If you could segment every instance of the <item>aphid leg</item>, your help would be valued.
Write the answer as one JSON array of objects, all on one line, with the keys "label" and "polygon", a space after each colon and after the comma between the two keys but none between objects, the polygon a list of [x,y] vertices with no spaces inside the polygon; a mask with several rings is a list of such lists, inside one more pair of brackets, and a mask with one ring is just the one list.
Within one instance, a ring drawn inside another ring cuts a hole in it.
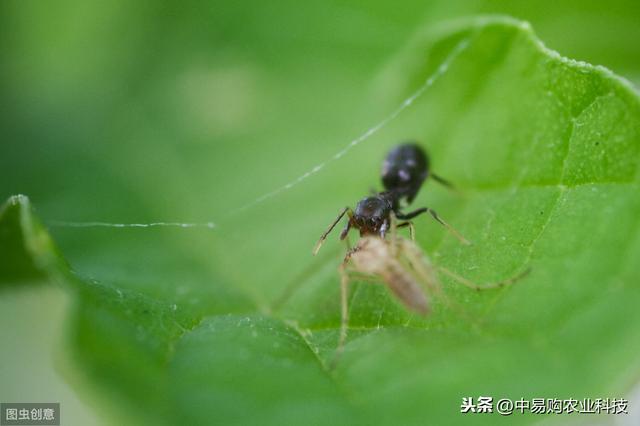
[{"label": "aphid leg", "polygon": [[427,212],[438,222],[442,225],[454,236],[462,243],[466,245],[472,244],[465,238],[456,230],[452,226],[447,223],[432,209],[425,207],[406,214],[398,214],[397,216],[399,219],[408,220],[413,218],[423,213]]},{"label": "aphid leg", "polygon": [[431,292],[440,295],[442,294],[441,285],[436,274],[433,266],[429,260],[419,248],[411,241],[403,239],[400,246],[402,255],[410,265],[420,280],[427,288]]},{"label": "aphid leg", "polygon": [[341,352],[345,342],[347,334],[348,320],[348,290],[349,278],[345,268],[342,268],[341,275],[341,325],[339,343],[338,347],[340,352]]},{"label": "aphid leg", "polygon": [[[329,234],[346,213],[349,212],[349,218],[352,215],[350,207],[345,207],[339,214],[338,216],[325,232],[322,235],[313,250],[313,255],[316,255]],[[345,237],[349,229],[348,225],[342,232],[341,236],[342,240],[344,237],[342,236],[344,233]]]},{"label": "aphid leg", "polygon": [[521,279],[529,273],[531,269],[528,268],[516,275],[512,277],[505,280],[493,283],[488,283],[480,285],[449,270],[449,269],[442,267],[437,268],[446,275],[452,278],[459,283],[462,284],[471,289],[477,291],[500,288],[511,285]]},{"label": "aphid leg", "polygon": [[407,227],[409,228],[409,232],[410,238],[412,241],[415,241],[415,228],[412,222],[410,221],[404,221],[406,222],[399,223],[396,228]]},{"label": "aphid leg", "polygon": [[336,365],[343,351],[347,335],[348,319],[348,292],[349,276],[346,267],[351,253],[348,253],[339,269],[341,280],[341,321],[338,345],[334,357],[332,364],[333,369]]},{"label": "aphid leg", "polygon": [[290,280],[281,292],[279,296],[272,302],[270,310],[276,312],[285,304],[301,285],[305,284],[307,280],[320,270],[325,263],[323,262],[312,262],[299,273]]},{"label": "aphid leg", "polygon": [[438,277],[436,269],[417,245],[410,241],[406,240],[402,240],[401,249],[402,247],[402,255],[409,263],[413,272],[429,293],[437,296],[439,300],[442,300],[448,308],[453,310],[459,314],[466,316],[459,306],[455,302],[449,298],[443,290],[441,282]]},{"label": "aphid leg", "polygon": [[[336,365],[339,358],[343,350],[347,335],[349,314],[348,309],[348,287],[350,279],[348,270],[347,269],[348,263],[352,255],[356,252],[360,250],[360,246],[357,246],[347,252],[343,261],[339,268],[339,271],[341,279],[341,322],[338,346],[335,353],[331,368],[333,369]],[[368,280],[372,279],[375,277],[363,275],[362,276],[358,275],[357,279]]]},{"label": "aphid leg", "polygon": [[367,274],[359,273],[352,271],[349,272],[350,281],[361,282],[366,282],[372,284],[380,285],[385,284],[379,280],[381,279],[375,276]]}]

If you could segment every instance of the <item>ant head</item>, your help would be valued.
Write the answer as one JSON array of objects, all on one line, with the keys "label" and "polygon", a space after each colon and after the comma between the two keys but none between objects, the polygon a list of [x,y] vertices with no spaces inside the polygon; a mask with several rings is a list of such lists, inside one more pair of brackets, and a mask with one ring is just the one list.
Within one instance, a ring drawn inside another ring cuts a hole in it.
[{"label": "ant head", "polygon": [[371,197],[367,197],[358,202],[353,217],[354,225],[360,230],[362,235],[371,233],[376,234],[379,232],[383,224],[389,217],[392,207],[389,201],[377,196],[373,196]]}]

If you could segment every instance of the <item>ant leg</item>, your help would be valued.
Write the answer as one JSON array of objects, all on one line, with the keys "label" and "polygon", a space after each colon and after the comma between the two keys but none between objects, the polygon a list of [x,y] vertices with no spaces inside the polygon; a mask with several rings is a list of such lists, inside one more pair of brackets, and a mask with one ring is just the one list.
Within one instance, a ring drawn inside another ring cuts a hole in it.
[{"label": "ant leg", "polygon": [[455,273],[444,267],[437,268],[446,275],[452,278],[459,283],[462,284],[471,289],[477,291],[501,288],[513,284],[524,277],[530,273],[531,269],[529,267],[522,272],[512,277],[502,281],[498,282],[479,285],[474,282]]},{"label": "ant leg", "polygon": [[390,219],[389,217],[390,222],[391,236],[391,254],[394,258],[395,257],[397,252],[397,221],[395,213],[392,211],[390,214]]},{"label": "ant leg", "polygon": [[452,190],[456,190],[455,186],[452,183],[438,175],[431,173],[431,178],[442,185]]},{"label": "ant leg", "polygon": [[379,234],[382,239],[384,239],[389,228],[389,222],[388,220],[384,220],[380,228]]},{"label": "ant leg", "polygon": [[408,220],[413,218],[425,212],[427,212],[438,222],[442,225],[454,236],[462,243],[466,245],[470,245],[471,243],[463,237],[460,233],[447,223],[443,220],[440,217],[434,210],[427,207],[425,207],[406,214],[397,214],[397,217],[401,219]]},{"label": "ant leg", "polygon": [[[313,250],[313,255],[316,255],[329,234],[346,213],[349,212],[349,216],[351,219],[351,210],[349,207],[345,207],[339,214],[338,216],[325,232],[322,235]],[[342,232],[341,237],[343,240],[342,234],[346,235],[349,229],[348,225]]]},{"label": "ant leg", "polygon": [[[348,220],[340,234],[340,240],[344,240],[348,235],[349,231],[351,228],[351,220]],[[349,215],[349,218],[351,218],[351,215]]]},{"label": "ant leg", "polygon": [[410,221],[406,221],[397,225],[397,228],[405,227],[409,227],[410,240],[415,241],[415,229],[413,223]]},{"label": "ant leg", "polygon": [[344,240],[348,252],[352,250],[351,242],[350,244],[350,240],[347,235]]}]

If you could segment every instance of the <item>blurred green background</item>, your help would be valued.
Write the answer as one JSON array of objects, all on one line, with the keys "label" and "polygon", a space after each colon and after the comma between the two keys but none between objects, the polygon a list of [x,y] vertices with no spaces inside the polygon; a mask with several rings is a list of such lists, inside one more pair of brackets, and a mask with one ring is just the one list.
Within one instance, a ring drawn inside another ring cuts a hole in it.
[{"label": "blurred green background", "polygon": [[[448,20],[479,14],[506,14],[529,21],[546,45],[569,57],[604,66],[638,84],[640,80],[640,5],[637,1],[397,1],[153,2],[149,1],[51,2],[7,0],[0,2],[0,201],[19,193],[28,194],[44,224],[53,221],[151,222],[156,221],[215,222],[220,226],[215,231],[166,229],[140,230],[50,228],[64,256],[81,276],[197,307],[197,313],[240,312],[274,298],[282,287],[259,289],[247,282],[242,294],[224,284],[241,275],[236,269],[242,255],[249,261],[262,253],[297,252],[311,248],[320,224],[377,183],[379,156],[393,141],[378,141],[348,156],[297,187],[242,213],[234,210],[284,184],[327,159],[389,112],[389,104],[377,105],[387,67],[418,32]],[[94,409],[84,405],[90,398],[75,394],[53,369],[50,354],[66,351],[57,338],[69,300],[52,290],[28,290],[1,297],[0,330],[13,349],[1,351],[0,401],[39,399],[61,401],[69,425],[96,422]],[[289,280],[308,268],[309,264],[292,264],[281,274]],[[283,263],[274,263],[264,274],[276,276]],[[263,231],[271,238],[255,238]],[[214,279],[219,285],[203,285]]]}]

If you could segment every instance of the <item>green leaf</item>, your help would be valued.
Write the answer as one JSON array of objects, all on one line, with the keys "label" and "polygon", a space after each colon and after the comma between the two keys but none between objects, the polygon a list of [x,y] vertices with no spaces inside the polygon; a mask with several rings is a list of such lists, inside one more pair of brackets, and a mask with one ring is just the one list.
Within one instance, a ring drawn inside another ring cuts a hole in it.
[{"label": "green leaf", "polygon": [[[463,40],[469,43],[424,95],[376,135],[312,179],[252,209],[223,217],[234,199],[224,197],[214,211],[221,217],[218,230],[179,236],[167,230],[146,237],[135,230],[87,230],[84,236],[61,234],[77,273],[64,268],[47,233],[36,223],[25,197],[11,198],[0,213],[1,283],[48,276],[63,284],[76,299],[67,343],[80,374],[142,423],[241,424],[258,421],[262,424],[448,424],[458,420],[462,396],[577,398],[622,397],[639,378],[640,312],[638,217],[640,213],[638,166],[640,145],[640,99],[628,83],[605,69],[567,59],[545,48],[525,23],[505,18],[480,18],[428,29],[389,65],[368,105],[366,117],[384,117],[426,81]],[[383,287],[360,282],[351,286],[349,339],[336,370],[329,368],[337,342],[340,314],[337,268],[345,251],[333,235],[316,259],[309,254],[315,240],[344,204],[353,204],[377,178],[380,159],[396,140],[417,136],[429,148],[436,172],[457,183],[458,194],[427,183],[414,204],[431,206],[474,243],[471,247],[461,246],[433,222],[416,220],[418,242],[435,262],[480,283],[502,280],[530,266],[532,274],[514,285],[497,291],[475,293],[442,277],[446,299],[434,298],[434,313],[425,319],[412,316]],[[236,178],[213,187],[216,196],[260,193],[260,173],[243,180],[236,164],[222,153],[234,151],[220,146],[220,155],[210,160],[217,175]],[[259,172],[283,163],[304,173],[322,151],[314,151],[298,162],[287,161],[284,149],[249,165]],[[537,416],[512,415],[511,422],[524,424],[540,420]],[[496,416],[476,416],[473,421],[493,425]],[[113,232],[127,232],[114,243]],[[101,242],[81,244],[83,238]]]},{"label": "green leaf", "polygon": [[17,195],[9,198],[0,208],[0,258],[2,262],[2,272],[0,276],[0,287],[11,285],[40,282],[66,268],[49,235],[38,220],[34,218],[28,198],[22,195]]}]

